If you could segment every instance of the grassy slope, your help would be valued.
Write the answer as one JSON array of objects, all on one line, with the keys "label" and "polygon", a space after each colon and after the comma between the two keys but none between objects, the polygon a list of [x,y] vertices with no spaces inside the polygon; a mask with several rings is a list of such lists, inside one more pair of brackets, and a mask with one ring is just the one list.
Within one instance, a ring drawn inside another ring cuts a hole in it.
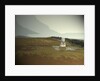
[{"label": "grassy slope", "polygon": [[[63,65],[68,64],[84,64],[84,52],[83,48],[82,48],[78,50],[73,51],[69,51],[61,50],[57,51],[53,48],[51,47],[54,45],[59,45],[60,43],[61,42],[57,39],[51,38],[16,38],[16,53],[15,51],[16,55],[16,64],[65,64]],[[73,44],[71,43],[70,42],[66,40],[66,42],[69,46]]]}]

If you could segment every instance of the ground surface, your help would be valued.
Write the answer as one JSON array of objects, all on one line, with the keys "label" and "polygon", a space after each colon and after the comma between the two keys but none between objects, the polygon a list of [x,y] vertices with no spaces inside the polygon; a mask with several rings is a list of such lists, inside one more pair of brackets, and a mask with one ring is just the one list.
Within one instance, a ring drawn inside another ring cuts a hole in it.
[{"label": "ground surface", "polygon": [[[81,46],[79,49],[71,51],[72,50],[67,50],[66,52],[65,48],[60,48],[60,50],[56,50],[52,47],[55,46],[59,46],[60,42],[59,39],[49,38],[16,38],[15,43],[15,64],[18,65],[83,65],[84,63],[84,50]],[[73,43],[73,45],[68,41],[66,39],[67,46],[70,47],[75,46]],[[76,46],[77,48],[77,45]]]}]

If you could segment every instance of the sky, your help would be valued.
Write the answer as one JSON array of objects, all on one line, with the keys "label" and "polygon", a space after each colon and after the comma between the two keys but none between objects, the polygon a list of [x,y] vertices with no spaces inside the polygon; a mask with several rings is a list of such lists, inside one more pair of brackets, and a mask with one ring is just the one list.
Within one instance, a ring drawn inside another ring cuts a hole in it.
[{"label": "sky", "polygon": [[83,21],[83,17],[81,16],[36,16],[37,19],[42,22],[49,26],[49,28],[58,32],[62,34],[67,33],[83,33],[84,31],[83,30],[84,26],[82,25],[84,25]]},{"label": "sky", "polygon": [[66,38],[80,39],[84,39],[84,15],[16,15],[15,18],[15,32],[16,36],[23,36],[38,37],[45,37],[54,36],[58,36]]}]

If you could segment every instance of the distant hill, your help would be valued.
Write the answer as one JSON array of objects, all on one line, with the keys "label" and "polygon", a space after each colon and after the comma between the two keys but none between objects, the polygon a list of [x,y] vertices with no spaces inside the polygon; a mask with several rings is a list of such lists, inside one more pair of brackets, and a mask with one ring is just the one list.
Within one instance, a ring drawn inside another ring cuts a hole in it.
[{"label": "distant hill", "polygon": [[34,17],[28,16],[23,16],[25,15],[22,16],[18,15],[20,16],[16,16],[15,29],[16,27],[15,31],[16,29],[16,35],[21,35],[35,37],[46,37],[54,35],[54,36],[58,36],[61,34],[51,29],[45,24],[41,22],[35,17],[33,16]]},{"label": "distant hill", "polygon": [[37,32],[33,31],[23,27],[24,26],[19,25],[16,21],[15,33],[16,36],[22,36],[20,37],[24,36],[24,37],[29,35],[27,34],[39,34]]},{"label": "distant hill", "polygon": [[29,38],[31,37],[25,36],[16,36],[16,38]]},{"label": "distant hill", "polygon": [[77,46],[84,47],[84,40],[74,39],[70,39],[66,38],[65,40],[71,45],[76,45]]}]

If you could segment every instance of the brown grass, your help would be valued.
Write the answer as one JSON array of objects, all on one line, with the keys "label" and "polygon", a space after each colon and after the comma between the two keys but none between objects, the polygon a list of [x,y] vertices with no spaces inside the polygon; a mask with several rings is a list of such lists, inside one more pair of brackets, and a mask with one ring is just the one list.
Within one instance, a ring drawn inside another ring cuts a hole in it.
[{"label": "brown grass", "polygon": [[61,42],[55,39],[47,38],[16,38],[16,44],[15,51],[16,49],[15,54],[16,54],[15,57],[15,64],[18,65],[83,65],[84,63],[84,49],[82,48],[78,50],[72,51],[60,50],[58,51],[56,50],[51,46],[55,45],[59,45],[60,43]]}]

